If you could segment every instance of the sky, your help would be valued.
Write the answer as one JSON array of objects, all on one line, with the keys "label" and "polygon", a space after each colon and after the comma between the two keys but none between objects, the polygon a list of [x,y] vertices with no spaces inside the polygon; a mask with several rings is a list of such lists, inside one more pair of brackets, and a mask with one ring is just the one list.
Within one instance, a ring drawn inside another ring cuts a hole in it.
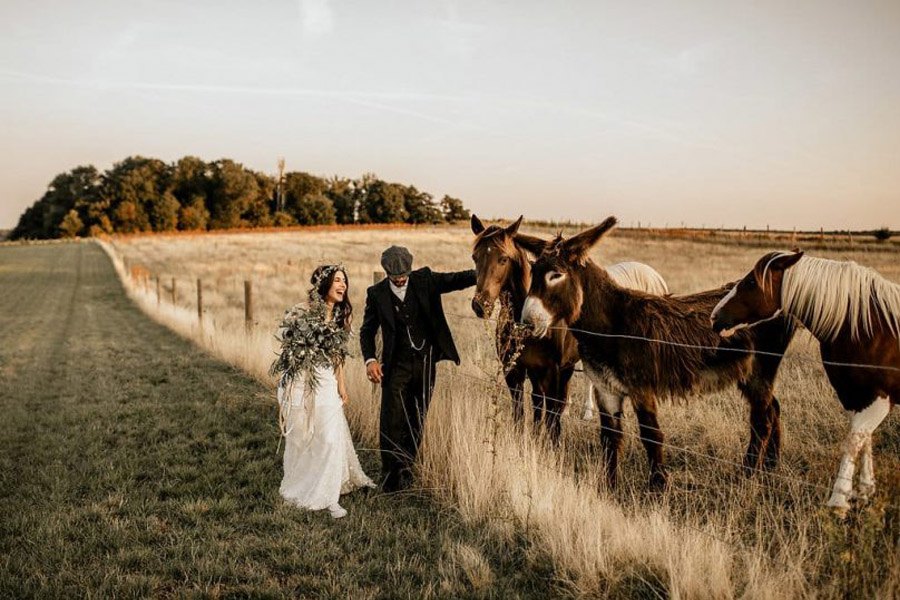
[{"label": "sky", "polygon": [[14,226],[23,210],[41,196],[54,175],[87,163],[104,170],[126,156],[232,158],[251,168],[272,173],[283,155],[288,170],[353,177],[372,171],[385,180],[412,184],[436,196],[455,195],[481,216],[596,221],[614,213],[624,225],[819,229],[900,227],[900,1],[617,2],[278,0],[79,0],[0,1],[0,229]]}]

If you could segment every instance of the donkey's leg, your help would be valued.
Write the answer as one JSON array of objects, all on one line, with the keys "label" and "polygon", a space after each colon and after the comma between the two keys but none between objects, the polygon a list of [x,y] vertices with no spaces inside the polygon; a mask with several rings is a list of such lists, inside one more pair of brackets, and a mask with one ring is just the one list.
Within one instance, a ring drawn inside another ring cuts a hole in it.
[{"label": "donkey's leg", "polygon": [[649,487],[653,490],[661,490],[665,488],[667,481],[667,476],[665,470],[663,450],[664,436],[659,427],[657,417],[657,405],[655,395],[632,395],[632,404],[635,409],[639,423],[640,437],[647,453],[650,471]]},{"label": "donkey's leg", "polygon": [[600,415],[600,436],[604,454],[604,458],[608,487],[615,488],[617,484],[617,476],[618,454],[622,444],[622,420],[621,422],[623,397],[610,394],[598,408]]},{"label": "donkey's leg", "polygon": [[595,408],[594,389],[594,384],[588,379],[587,386],[587,393],[583,407],[582,420],[592,420],[594,415]]},{"label": "donkey's leg", "polygon": [[871,438],[872,433],[884,419],[890,411],[890,403],[887,397],[880,397],[865,409],[854,413],[851,417],[851,430],[846,442],[838,473],[834,483],[831,496],[826,505],[833,508],[842,513],[849,509],[849,500],[851,495],[856,456]]},{"label": "donkey's leg", "polygon": [[[751,476],[760,468],[760,464],[767,450],[767,446],[773,427],[777,422],[780,427],[779,411],[772,409],[772,402],[773,398],[770,384],[753,374],[749,381],[737,384],[740,390],[746,399],[750,407],[750,438],[743,462],[745,476]],[[778,457],[776,455],[766,459],[777,463]],[[780,445],[780,434],[779,441],[772,451],[777,452]]]},{"label": "donkey's leg", "polygon": [[561,430],[562,414],[566,407],[568,400],[569,386],[574,370],[573,366],[564,368],[555,369],[552,391],[547,398],[548,426],[552,440],[558,444],[561,437]]},{"label": "donkey's leg", "polygon": [[562,374],[558,366],[547,367],[539,383],[540,392],[544,401],[544,422],[551,440],[555,444],[559,444],[561,429],[561,418],[565,405],[565,399],[561,395],[562,391],[561,386]]},{"label": "donkey's leg", "polygon": [[534,428],[532,432],[537,432],[542,420],[545,416],[544,411],[545,397],[544,380],[546,376],[545,370],[528,369],[528,378],[531,384],[531,396],[533,419]]},{"label": "donkey's leg", "polygon": [[505,380],[510,392],[512,399],[512,405],[514,421],[518,425],[522,425],[524,410],[524,392],[525,370],[523,367],[516,365],[505,375]]}]

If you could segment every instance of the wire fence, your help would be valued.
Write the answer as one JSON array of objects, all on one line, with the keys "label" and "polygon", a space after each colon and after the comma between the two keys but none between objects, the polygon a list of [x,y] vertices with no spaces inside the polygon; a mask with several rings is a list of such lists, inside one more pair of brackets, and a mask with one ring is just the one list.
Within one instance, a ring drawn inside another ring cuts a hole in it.
[{"label": "wire fence", "polygon": [[[825,360],[798,354],[778,353],[750,349],[700,345],[634,335],[606,333],[568,327],[552,326],[551,330],[568,331],[604,339],[620,339],[692,349],[770,356],[811,364],[893,371],[900,371],[897,367]],[[164,300],[177,307],[177,281],[172,277],[167,291],[161,277],[151,274],[146,268],[124,261],[125,274],[133,283],[149,294],[154,294],[158,307]],[[619,434],[624,437],[644,442],[650,441],[669,451],[743,470],[746,465],[737,461],[671,443],[667,441],[649,440],[637,433],[605,425],[600,421],[599,430]],[[765,478],[754,477],[744,479],[753,486],[767,487],[772,480],[788,483],[819,493],[831,491],[831,487],[811,482],[788,474],[765,471]],[[501,380],[499,369],[496,377],[479,376],[453,369],[448,373],[453,379],[470,381],[491,389],[499,395],[505,390],[525,394],[526,388],[510,388]],[[544,414],[558,417],[561,422],[584,423],[582,419],[564,411],[568,399],[549,397],[545,394],[540,397],[545,401]],[[253,328],[253,314],[254,298],[252,281],[247,280],[243,284],[244,298],[245,327],[248,332]],[[461,320],[478,321],[486,326],[499,324],[496,318],[447,312],[446,316]],[[196,310],[198,320],[201,324],[205,310],[203,303],[203,281],[196,279],[197,304]],[[573,476],[573,469],[561,469],[559,464],[543,462],[541,466],[564,476]],[[607,417],[616,417],[599,406],[595,406],[597,413]],[[662,428],[642,425],[646,429],[662,433]],[[551,403],[564,407],[558,411],[553,408]],[[377,449],[359,448],[368,451],[380,451]]]}]

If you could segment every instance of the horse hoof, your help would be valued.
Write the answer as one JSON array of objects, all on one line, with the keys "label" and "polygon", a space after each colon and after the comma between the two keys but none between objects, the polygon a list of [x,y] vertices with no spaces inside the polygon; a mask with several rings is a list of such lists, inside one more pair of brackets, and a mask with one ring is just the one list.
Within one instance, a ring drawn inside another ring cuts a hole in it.
[{"label": "horse hoof", "polygon": [[832,512],[836,516],[841,519],[844,519],[847,515],[851,507],[849,503],[845,497],[837,495],[830,498],[826,505]]}]

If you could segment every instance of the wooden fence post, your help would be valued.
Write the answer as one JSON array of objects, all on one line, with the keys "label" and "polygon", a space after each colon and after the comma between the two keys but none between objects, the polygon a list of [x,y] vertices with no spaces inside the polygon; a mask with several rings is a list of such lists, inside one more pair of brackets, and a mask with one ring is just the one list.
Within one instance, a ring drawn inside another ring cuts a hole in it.
[{"label": "wooden fence post", "polygon": [[173,277],[171,281],[171,287],[172,305],[175,306],[177,297],[176,294],[176,279]]},{"label": "wooden fence post", "polygon": [[203,310],[202,287],[202,282],[199,277],[197,280],[197,304],[198,322],[200,327],[203,328]]},{"label": "wooden fence post", "polygon": [[161,285],[160,278],[157,274],[156,279],[156,286],[157,306],[159,307],[161,303]]},{"label": "wooden fence post", "polygon": [[819,237],[820,243],[824,243],[825,239],[824,232],[824,228],[822,227],[820,227],[820,235]]},{"label": "wooden fence post", "polygon": [[253,321],[252,287],[252,282],[249,280],[244,280],[244,291],[245,313],[245,329],[248,333],[252,329]]}]

